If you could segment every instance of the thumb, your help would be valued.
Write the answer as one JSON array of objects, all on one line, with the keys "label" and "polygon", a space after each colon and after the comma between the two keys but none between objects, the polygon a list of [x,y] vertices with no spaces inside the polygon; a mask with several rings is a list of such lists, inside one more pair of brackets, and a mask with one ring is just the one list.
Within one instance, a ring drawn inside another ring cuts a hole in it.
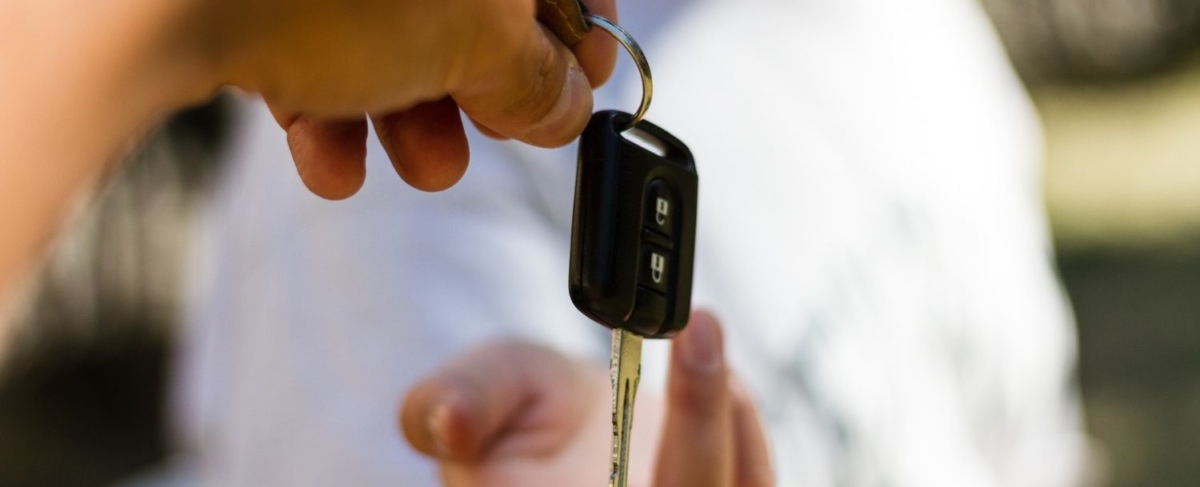
[{"label": "thumb", "polygon": [[526,24],[519,28],[505,30],[504,38],[480,49],[486,53],[478,63],[476,75],[464,77],[464,84],[451,91],[451,96],[470,118],[494,132],[537,146],[550,147],[565,145],[580,133],[588,122],[592,108],[591,84],[573,52],[531,16],[524,18]]},{"label": "thumb", "polygon": [[496,453],[504,443],[519,444],[519,450],[500,452],[518,454],[544,451],[562,444],[590,407],[600,401],[593,389],[588,387],[589,368],[547,348],[520,342],[501,342],[470,351],[413,387],[405,399],[400,415],[401,426],[407,439],[417,450],[440,460],[472,460]]}]

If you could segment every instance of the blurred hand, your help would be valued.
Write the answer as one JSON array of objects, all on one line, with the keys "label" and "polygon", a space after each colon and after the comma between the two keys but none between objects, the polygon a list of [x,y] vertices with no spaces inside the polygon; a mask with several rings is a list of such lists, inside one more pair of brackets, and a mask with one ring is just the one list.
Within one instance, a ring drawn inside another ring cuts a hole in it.
[{"label": "blurred hand", "polygon": [[[610,386],[606,370],[578,362],[544,348],[520,343],[502,343],[471,351],[411,389],[400,414],[402,427],[411,445],[439,462],[446,487],[599,486],[606,480],[611,437]],[[662,399],[640,393],[634,423],[630,485],[643,487],[771,487],[773,481],[766,441],[755,407],[743,389],[733,382],[724,360],[721,330],[711,314],[693,313],[689,327],[674,340],[664,421]],[[657,453],[649,447],[661,424],[661,440]]]},{"label": "blurred hand", "polygon": [[[564,146],[580,133],[591,115],[591,88],[609,78],[615,58],[615,43],[598,29],[570,50],[537,22],[534,0],[305,0],[240,2],[213,0],[205,12],[215,29],[205,50],[218,53],[222,81],[264,95],[284,130],[301,177],[312,192],[334,200],[354,194],[364,182],[368,115],[401,178],[423,191],[449,188],[462,177],[468,163],[468,148],[458,109],[462,110],[488,135],[508,137],[539,146]],[[614,0],[587,0],[590,11],[615,19]]]}]

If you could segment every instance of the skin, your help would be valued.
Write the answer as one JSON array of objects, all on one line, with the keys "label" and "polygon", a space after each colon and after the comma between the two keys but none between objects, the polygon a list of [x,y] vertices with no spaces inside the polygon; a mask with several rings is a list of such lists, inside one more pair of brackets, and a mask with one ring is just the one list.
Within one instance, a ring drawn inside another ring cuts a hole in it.
[{"label": "skin", "polygon": [[[608,477],[607,464],[596,459],[608,457],[611,434],[610,387],[607,372],[594,364],[583,364],[537,345],[500,342],[467,353],[415,386],[406,398],[399,420],[410,444],[439,463],[445,487],[598,486]],[[744,389],[733,378],[725,361],[722,335],[717,321],[706,312],[693,313],[689,326],[674,340],[666,398],[640,393],[635,414],[630,479],[630,487],[771,487],[774,483],[767,444],[756,408]]]},{"label": "skin", "polygon": [[[13,293],[15,282],[37,261],[73,203],[90,190],[139,137],[174,110],[204,101],[224,85],[263,95],[287,134],[298,172],[307,187],[324,198],[339,199],[352,195],[363,184],[368,117],[402,178],[416,188],[433,191],[448,188],[461,178],[469,158],[459,110],[490,134],[542,146],[565,145],[582,131],[591,111],[591,88],[608,79],[615,59],[615,43],[597,31],[570,50],[536,22],[533,0],[109,0],[98,2],[63,0],[0,0],[0,229],[0,308]],[[615,19],[613,0],[589,0],[592,11]],[[0,321],[0,339],[8,331]]]},{"label": "skin", "polygon": [[[71,203],[106,173],[135,139],[174,109],[201,102],[225,84],[262,94],[286,133],[300,177],[314,193],[333,200],[350,196],[363,184],[368,117],[402,178],[418,189],[439,190],[453,185],[464,173],[469,155],[458,110],[488,134],[548,147],[566,144],[581,132],[591,111],[591,88],[611,75],[615,45],[597,31],[570,51],[536,22],[531,0],[107,0],[99,3],[62,0],[2,0],[0,7],[0,226],[0,301],[9,294],[18,274],[41,252]],[[440,461],[446,486],[594,485],[606,473],[598,459],[607,454],[607,379],[601,370],[531,345],[508,343],[473,351],[414,389],[402,409],[402,426],[412,445]],[[701,312],[675,343],[666,403],[639,413],[644,425],[662,424],[662,442],[652,470],[635,470],[633,485],[663,487],[766,487],[772,484],[765,438],[750,399],[730,380],[717,321]],[[612,0],[589,1],[590,10],[615,20]]]}]

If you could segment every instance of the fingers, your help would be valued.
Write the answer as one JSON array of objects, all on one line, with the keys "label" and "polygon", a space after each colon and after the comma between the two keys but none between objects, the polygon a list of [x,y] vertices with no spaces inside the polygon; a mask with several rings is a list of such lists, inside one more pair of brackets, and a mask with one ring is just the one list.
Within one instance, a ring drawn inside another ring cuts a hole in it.
[{"label": "fingers", "polygon": [[735,469],[736,487],[774,487],[774,477],[768,444],[762,422],[751,396],[739,380],[731,375],[730,380],[730,389],[733,395],[733,422],[736,451]]},{"label": "fingers", "polygon": [[407,110],[371,118],[378,136],[400,177],[414,188],[426,191],[439,191],[451,187],[461,179],[467,168],[469,157],[469,150],[457,104],[451,98],[447,97],[437,101],[422,103]]},{"label": "fingers", "polygon": [[[598,87],[604,84],[610,77],[613,71],[616,59],[617,49],[617,43],[610,35],[600,29],[594,28],[587,36],[572,48],[592,87]],[[585,2],[589,11],[614,22],[618,22],[616,5],[614,0],[590,0]]]},{"label": "fingers", "polygon": [[321,197],[333,200],[344,199],[356,193],[361,187],[365,179],[366,137],[366,119],[339,121],[320,120],[306,115],[283,115],[273,112],[281,125],[287,131],[287,140],[300,177],[309,190]]},{"label": "fingers", "polygon": [[[439,191],[453,186],[464,174],[468,163],[469,151],[457,105],[449,97],[437,101],[418,104],[408,110],[372,118],[377,134],[399,175],[414,188],[426,191]],[[310,191],[325,198],[334,200],[347,198],[359,191],[365,179],[366,135],[366,120],[334,121],[321,119],[305,114],[289,114],[273,108],[272,113],[287,133],[289,146],[301,178]]]},{"label": "fingers", "polygon": [[506,140],[510,140],[510,138],[492,130],[484,125],[472,119],[471,121],[473,126],[483,135],[494,140],[498,140],[502,141]]},{"label": "fingers", "polygon": [[715,319],[705,312],[693,312],[689,326],[674,340],[668,385],[667,416],[656,472],[655,487],[729,487],[734,477],[734,445],[733,403],[727,381],[727,371],[724,359],[722,333]]},{"label": "fingers", "polygon": [[591,84],[573,53],[530,15],[527,28],[520,30],[509,48],[502,45],[491,49],[489,55],[496,59],[480,64],[482,72],[464,78],[464,84],[450,93],[471,118],[495,132],[536,146],[555,147],[567,144],[582,131],[591,114],[592,103]]},{"label": "fingers", "polygon": [[[596,29],[576,45],[573,52],[537,22],[531,12],[514,12],[509,7],[484,23],[487,32],[476,31],[478,42],[473,59],[465,62],[459,81],[448,86],[450,97],[417,105],[401,112],[372,116],[379,137],[400,176],[415,188],[433,192],[451,187],[463,176],[470,156],[457,107],[461,106],[485,135],[498,139],[511,138],[542,147],[556,147],[569,143],[584,129],[592,110],[591,87],[600,85],[611,76],[616,56],[616,42],[605,33]],[[365,179],[365,124],[362,120],[332,121],[304,115],[276,115],[288,134],[289,145],[304,184],[315,194],[330,199],[343,199],[359,191]],[[616,18],[615,0],[587,0],[589,10],[612,20]]]},{"label": "fingers", "polygon": [[560,354],[538,346],[516,343],[505,343],[472,351],[415,386],[408,395],[401,410],[401,425],[407,439],[417,450],[442,460],[473,460],[485,455],[538,454],[563,443],[563,436],[575,430],[587,410],[603,402],[588,385],[585,368]]}]

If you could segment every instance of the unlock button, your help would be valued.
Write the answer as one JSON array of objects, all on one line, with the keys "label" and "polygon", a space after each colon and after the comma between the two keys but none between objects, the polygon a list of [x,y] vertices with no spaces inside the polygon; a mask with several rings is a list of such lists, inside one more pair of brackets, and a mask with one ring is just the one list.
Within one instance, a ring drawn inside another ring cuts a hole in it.
[{"label": "unlock button", "polygon": [[665,181],[661,179],[656,179],[649,184],[646,191],[645,212],[644,220],[646,227],[668,236],[672,235],[673,221],[677,210],[669,189]]},{"label": "unlock button", "polygon": [[667,293],[667,286],[670,275],[669,269],[670,261],[670,256],[669,252],[654,246],[644,245],[642,248],[642,264],[639,273],[639,280],[641,285],[663,293]]}]

